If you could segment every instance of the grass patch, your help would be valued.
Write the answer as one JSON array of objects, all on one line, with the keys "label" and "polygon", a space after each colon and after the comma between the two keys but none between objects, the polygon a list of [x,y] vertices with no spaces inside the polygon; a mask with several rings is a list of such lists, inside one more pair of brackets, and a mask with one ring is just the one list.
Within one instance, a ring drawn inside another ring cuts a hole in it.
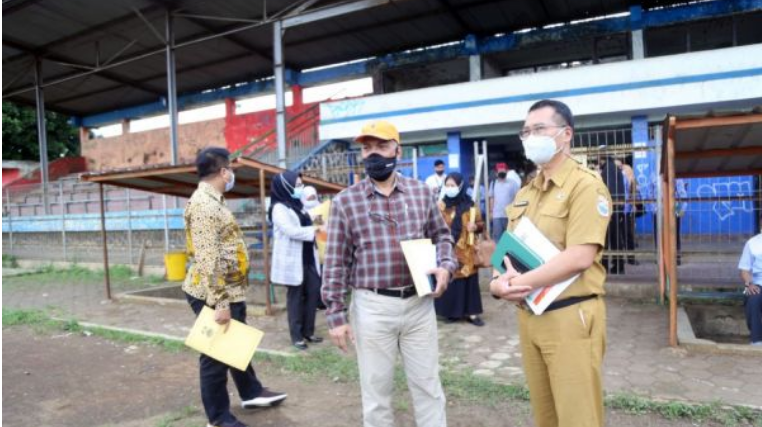
[{"label": "grass patch", "polygon": [[335,350],[319,349],[297,357],[288,357],[259,353],[255,353],[254,361],[269,363],[281,371],[291,374],[296,374],[306,379],[327,378],[334,382],[346,383],[359,381],[359,374],[355,360],[340,354]]},{"label": "grass patch", "polygon": [[20,326],[29,326],[39,332],[49,332],[62,331],[91,334],[112,341],[130,344],[145,344],[160,347],[168,351],[176,353],[189,350],[182,342],[165,338],[145,336],[139,334],[94,327],[83,327],[75,320],[54,320],[45,312],[38,310],[17,310],[2,308],[2,319],[3,327]]},{"label": "grass patch", "polygon": [[5,268],[18,268],[19,266],[17,259],[14,255],[3,254],[2,257],[2,267]]},{"label": "grass patch", "polygon": [[173,427],[178,425],[177,423],[186,419],[200,415],[199,409],[193,406],[188,406],[175,413],[167,415],[163,417],[157,422],[156,427]]},{"label": "grass patch", "polygon": [[[99,284],[104,282],[104,269],[90,269],[77,264],[72,264],[67,267],[59,267],[49,264],[31,273],[21,276],[11,277],[4,279],[4,283],[11,289],[17,288],[21,286],[38,285],[43,286],[53,284],[57,285],[76,284]],[[117,288],[130,287],[143,287],[163,283],[164,277],[156,275],[151,275],[140,277],[127,265],[112,265],[109,270],[112,286]]]},{"label": "grass patch", "polygon": [[[725,426],[750,425],[762,427],[762,411],[744,407],[725,405],[720,402],[698,404],[670,401],[657,401],[631,394],[616,393],[605,396],[605,405],[608,409],[621,411],[633,415],[656,414],[670,420],[685,419],[697,423],[711,421]],[[282,373],[299,376],[307,380],[328,380],[340,383],[355,383],[360,380],[356,361],[332,349],[320,349],[295,357],[290,357],[259,353],[255,354],[254,360]],[[525,403],[529,401],[529,392],[527,386],[520,384],[501,384],[487,377],[476,375],[469,371],[460,372],[444,368],[440,373],[442,384],[449,398],[489,406],[504,405],[512,401]],[[160,347],[172,352],[180,352],[189,350],[183,343],[175,340],[97,328],[84,328],[75,321],[54,321],[44,312],[37,310],[15,310],[2,308],[3,326],[31,326],[38,330],[55,331],[66,331],[84,333],[88,331],[92,334],[111,341],[134,344],[147,344]],[[158,422],[158,427],[170,427],[196,413],[197,409],[189,407],[176,414],[169,415]],[[397,397],[406,388],[406,380],[402,367],[397,365],[394,380]],[[395,408],[406,412],[410,407],[403,400],[395,399]]]},{"label": "grass patch", "polygon": [[762,427],[762,412],[744,407],[725,405],[720,402],[715,402],[707,404],[698,404],[670,401],[656,401],[635,395],[618,393],[606,396],[605,404],[609,409],[621,410],[628,414],[639,415],[650,413],[656,413],[669,420],[686,419],[696,422],[713,421],[726,426],[735,426],[741,424],[750,424]]},{"label": "grass patch", "polygon": [[56,322],[51,321],[48,315],[41,311],[37,310],[14,310],[3,308],[2,311],[2,326],[14,326],[25,325],[29,326],[52,325]]},{"label": "grass patch", "polygon": [[440,375],[443,386],[447,391],[448,396],[471,402],[480,402],[488,404],[492,406],[503,403],[508,400],[529,402],[529,396],[528,388],[524,385],[512,384],[501,384],[489,378],[466,372],[442,371]]}]

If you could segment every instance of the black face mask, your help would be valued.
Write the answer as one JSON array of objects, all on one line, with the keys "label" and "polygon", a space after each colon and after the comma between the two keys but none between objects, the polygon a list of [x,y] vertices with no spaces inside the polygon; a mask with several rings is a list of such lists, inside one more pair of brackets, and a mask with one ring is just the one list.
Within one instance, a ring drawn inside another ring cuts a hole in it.
[{"label": "black face mask", "polygon": [[442,175],[444,174],[444,170],[440,171],[435,171],[437,175],[441,176]]},{"label": "black face mask", "polygon": [[507,175],[507,173],[505,172],[499,172],[498,174],[498,178],[503,179],[505,179]]},{"label": "black face mask", "polygon": [[365,159],[363,161],[367,175],[372,179],[378,181],[384,181],[388,179],[394,171],[397,161],[396,156],[389,158],[384,157],[379,154],[375,153],[369,156]]}]

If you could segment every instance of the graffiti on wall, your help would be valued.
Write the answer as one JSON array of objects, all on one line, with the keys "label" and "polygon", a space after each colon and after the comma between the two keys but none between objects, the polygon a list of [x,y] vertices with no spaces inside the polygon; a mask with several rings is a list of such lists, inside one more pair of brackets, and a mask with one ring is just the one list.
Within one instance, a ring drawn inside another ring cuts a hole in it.
[{"label": "graffiti on wall", "polygon": [[740,198],[751,196],[753,190],[751,180],[747,178],[717,182],[703,183],[696,188],[695,197],[702,199],[727,198],[729,200],[714,200],[712,203],[712,211],[719,221],[725,221],[737,214],[754,212],[753,201]]}]

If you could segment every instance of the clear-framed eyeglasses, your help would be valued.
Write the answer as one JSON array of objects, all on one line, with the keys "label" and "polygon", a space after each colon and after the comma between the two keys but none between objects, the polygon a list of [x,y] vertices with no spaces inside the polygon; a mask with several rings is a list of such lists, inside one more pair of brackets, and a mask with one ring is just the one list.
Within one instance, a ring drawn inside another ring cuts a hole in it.
[{"label": "clear-framed eyeglasses", "polygon": [[534,126],[522,128],[519,132],[519,138],[524,141],[533,135],[536,136],[549,136],[549,130],[563,128],[567,127],[567,125],[555,125],[539,124]]}]

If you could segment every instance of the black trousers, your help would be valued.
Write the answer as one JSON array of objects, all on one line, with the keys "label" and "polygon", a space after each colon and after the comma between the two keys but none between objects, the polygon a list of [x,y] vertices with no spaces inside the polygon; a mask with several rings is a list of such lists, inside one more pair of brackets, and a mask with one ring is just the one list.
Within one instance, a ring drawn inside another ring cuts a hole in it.
[{"label": "black trousers", "polygon": [[632,253],[634,252],[636,246],[635,237],[635,219],[636,221],[635,213],[625,213],[625,236],[626,250],[631,253],[627,257],[628,263],[632,263],[635,261],[635,257]]},{"label": "black trousers", "polygon": [[[615,212],[612,215],[607,232],[606,248],[612,251],[623,251],[627,249],[626,240],[626,218],[624,212]],[[609,255],[603,259],[603,265],[609,274],[622,274],[625,272],[624,259],[624,255]]]},{"label": "black trousers", "polygon": [[[249,400],[257,397],[263,392],[263,386],[257,378],[253,368],[250,363],[245,371],[238,370],[203,354],[199,357],[201,396],[205,411],[210,424],[232,422],[236,420],[230,411],[230,403],[227,388],[227,373],[230,372],[241,400]],[[230,303],[231,318],[246,323],[246,302]],[[198,299],[186,294],[187,300],[196,317],[205,305],[205,301]]]},{"label": "black trousers", "polygon": [[303,283],[298,286],[288,286],[287,297],[287,308],[290,334],[292,342],[302,341],[306,337],[310,337],[314,335],[315,331],[315,322],[318,303],[320,299],[321,285],[321,279],[314,265],[304,266]]}]

